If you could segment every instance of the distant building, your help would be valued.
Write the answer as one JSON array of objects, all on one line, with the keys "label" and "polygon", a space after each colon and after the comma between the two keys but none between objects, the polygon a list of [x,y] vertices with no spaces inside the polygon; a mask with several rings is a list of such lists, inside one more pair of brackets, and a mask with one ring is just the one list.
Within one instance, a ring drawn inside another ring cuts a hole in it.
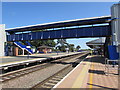
[{"label": "distant building", "polygon": [[101,54],[103,54],[104,51],[102,51],[106,48],[104,47],[106,38],[102,38],[104,37],[94,40],[91,41],[86,43],[87,45],[88,46],[94,50],[94,53]]},{"label": "distant building", "polygon": [[52,51],[52,47],[47,46],[43,45],[44,46],[39,46],[38,48],[38,52],[41,53],[51,53]]},{"label": "distant building", "polygon": [[104,46],[105,42],[105,39],[107,38],[102,38],[94,40],[93,40],[86,43],[88,47],[89,46],[91,48],[95,49],[99,49]]}]

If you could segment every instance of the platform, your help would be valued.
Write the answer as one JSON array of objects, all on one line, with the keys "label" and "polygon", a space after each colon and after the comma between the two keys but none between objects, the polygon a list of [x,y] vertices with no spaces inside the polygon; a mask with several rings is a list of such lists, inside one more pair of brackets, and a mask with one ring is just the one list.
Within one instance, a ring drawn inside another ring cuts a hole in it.
[{"label": "platform", "polygon": [[68,56],[78,54],[83,52],[71,52],[69,53],[57,53],[59,54],[55,53],[41,54],[34,54],[29,56],[29,57],[28,59],[28,55],[13,56],[10,57],[10,56],[1,57],[0,59],[2,59],[2,62],[0,63],[0,67],[4,67],[16,65],[25,63],[29,63],[37,61],[41,61],[50,59],[54,59]]},{"label": "platform", "polygon": [[92,89],[93,88],[108,89],[117,89],[118,87],[118,70],[110,70],[109,75],[106,75],[105,66],[104,60],[106,59],[100,56],[89,56],[88,58],[83,61],[76,67],[65,77],[56,85],[52,88],[55,90],[59,88],[88,88]]}]

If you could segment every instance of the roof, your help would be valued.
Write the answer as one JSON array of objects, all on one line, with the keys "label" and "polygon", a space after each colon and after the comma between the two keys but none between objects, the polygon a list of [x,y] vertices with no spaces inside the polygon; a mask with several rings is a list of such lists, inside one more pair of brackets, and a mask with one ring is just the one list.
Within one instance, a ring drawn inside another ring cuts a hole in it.
[{"label": "roof", "polygon": [[7,29],[6,28],[6,32],[10,32],[8,33],[12,32],[16,32],[31,31],[43,29],[49,29],[53,28],[68,27],[73,26],[88,25],[97,24],[106,23],[110,22],[111,16],[102,16],[100,17],[96,17],[88,18],[78,19],[70,20],[55,22],[49,23],[39,24],[26,26],[13,28]]},{"label": "roof", "polygon": [[105,43],[105,39],[107,38],[101,38],[99,39],[93,40],[89,42],[85,43],[88,45],[103,45]]},{"label": "roof", "polygon": [[91,41],[86,43],[88,47],[89,46],[90,48],[99,49],[100,49],[102,45],[103,46],[105,43],[106,38],[105,37],[103,38],[102,36],[102,38],[94,40]]},{"label": "roof", "polygon": [[48,46],[42,45],[44,46],[40,46],[37,48],[53,48]]}]

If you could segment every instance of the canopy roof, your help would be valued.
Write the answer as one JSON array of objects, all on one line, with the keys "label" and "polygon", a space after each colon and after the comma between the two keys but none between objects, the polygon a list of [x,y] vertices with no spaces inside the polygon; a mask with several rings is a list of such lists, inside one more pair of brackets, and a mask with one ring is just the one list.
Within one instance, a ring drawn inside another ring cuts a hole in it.
[{"label": "canopy roof", "polygon": [[101,38],[99,39],[93,40],[89,42],[85,43],[88,45],[103,45],[105,43],[105,39],[107,38]]},{"label": "canopy roof", "polygon": [[105,44],[105,38],[106,40],[105,36],[104,39],[102,36],[102,38],[94,40],[91,41],[86,43],[88,47],[89,46],[91,48],[99,48]]}]

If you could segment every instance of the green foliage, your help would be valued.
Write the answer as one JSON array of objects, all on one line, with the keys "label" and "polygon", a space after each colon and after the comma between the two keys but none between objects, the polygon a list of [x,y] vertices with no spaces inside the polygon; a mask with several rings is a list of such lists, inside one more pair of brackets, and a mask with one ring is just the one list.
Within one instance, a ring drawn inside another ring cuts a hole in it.
[{"label": "green foliage", "polygon": [[58,51],[65,52],[66,50],[66,46],[64,45],[62,46],[58,46],[56,47],[56,51]]},{"label": "green foliage", "polygon": [[74,52],[74,44],[69,44],[69,50],[70,52]]},{"label": "green foliage", "polygon": [[81,47],[79,45],[76,47],[76,51],[78,51]]},{"label": "green foliage", "polygon": [[55,44],[54,40],[34,40],[30,42],[32,43],[31,44],[37,48],[38,47],[44,45],[52,47],[55,47],[56,43]]},{"label": "green foliage", "polygon": [[[37,49],[38,47],[43,45],[51,47],[54,47],[58,44],[53,40],[32,40],[34,41],[29,41],[32,45],[33,46]],[[53,51],[57,51],[66,52],[66,47],[67,49],[68,47],[70,52],[74,52],[75,48],[74,49],[74,44],[68,44],[68,42],[65,46],[65,44],[57,46],[54,50],[54,48],[52,48]]]}]

